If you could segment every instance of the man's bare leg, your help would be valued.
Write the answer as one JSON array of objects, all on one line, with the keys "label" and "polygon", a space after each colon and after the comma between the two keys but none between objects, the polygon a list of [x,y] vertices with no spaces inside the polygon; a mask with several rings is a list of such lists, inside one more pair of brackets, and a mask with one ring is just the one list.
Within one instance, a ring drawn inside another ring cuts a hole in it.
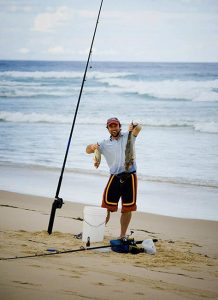
[{"label": "man's bare leg", "polygon": [[111,211],[107,210],[107,214],[106,218],[105,225],[109,222],[110,218],[110,212]]},{"label": "man's bare leg", "polygon": [[125,212],[121,214],[120,222],[121,226],[121,232],[120,236],[121,238],[126,236],[126,232],[128,228],[131,218],[132,214],[131,212]]}]

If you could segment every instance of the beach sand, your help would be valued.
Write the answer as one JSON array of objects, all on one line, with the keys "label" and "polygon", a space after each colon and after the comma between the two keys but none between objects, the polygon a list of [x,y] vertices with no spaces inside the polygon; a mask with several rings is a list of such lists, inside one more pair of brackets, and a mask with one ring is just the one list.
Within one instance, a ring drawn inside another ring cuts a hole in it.
[{"label": "beach sand", "polygon": [[[142,240],[150,238],[159,239],[156,244],[157,251],[156,255],[141,253],[136,255],[128,254],[121,254],[114,252],[85,251],[37,257],[7,260],[0,260],[1,273],[0,286],[0,298],[5,300],[46,299],[102,299],[136,299],[218,299],[218,222],[175,218],[145,213],[135,212],[130,225],[135,240]],[[73,236],[82,231],[83,205],[65,201],[63,208],[57,210],[52,234],[48,236],[47,229],[53,199],[2,191],[0,191],[0,232],[1,236],[0,257],[4,258],[29,255],[37,253],[48,253],[47,248],[54,248],[58,250],[78,249],[86,244]],[[92,243],[90,246],[107,245],[110,239],[115,239],[119,234],[119,222],[120,212],[112,214],[111,220],[105,229],[105,240],[100,243]]]}]

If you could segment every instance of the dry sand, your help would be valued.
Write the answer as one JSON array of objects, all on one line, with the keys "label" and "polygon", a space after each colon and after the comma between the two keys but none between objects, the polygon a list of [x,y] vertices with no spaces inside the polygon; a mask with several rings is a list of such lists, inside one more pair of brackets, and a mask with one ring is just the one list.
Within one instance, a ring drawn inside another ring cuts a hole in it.
[{"label": "dry sand", "polygon": [[[131,222],[130,229],[134,231],[133,237],[137,240],[152,238],[159,239],[156,244],[157,252],[155,256],[143,253],[137,255],[116,253],[111,251],[104,253],[97,251],[85,251],[48,256],[8,260],[0,260],[1,271],[0,288],[0,298],[5,300],[46,299],[97,299],[101,300],[108,299],[176,299],[218,299],[218,241],[217,237],[218,222],[175,218],[135,212]],[[3,258],[35,254],[46,253],[48,248],[53,248],[59,250],[77,249],[85,245],[82,241],[75,238],[74,235],[82,232],[83,205],[69,202],[65,203],[61,210],[57,210],[53,231],[51,235],[47,235],[47,229],[51,207],[53,199],[0,191],[0,232],[1,236],[0,257]],[[119,212],[113,214],[110,221],[105,230],[105,240],[102,244],[107,245],[110,239],[116,238],[119,234]],[[98,242],[90,246],[98,246]]]}]

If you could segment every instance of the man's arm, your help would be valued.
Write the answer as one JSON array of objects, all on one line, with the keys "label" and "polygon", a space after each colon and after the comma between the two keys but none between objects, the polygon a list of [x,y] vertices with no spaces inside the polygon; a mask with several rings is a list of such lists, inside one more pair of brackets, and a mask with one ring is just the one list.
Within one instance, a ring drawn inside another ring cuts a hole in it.
[{"label": "man's arm", "polygon": [[[101,154],[99,150],[99,144],[89,144],[86,148],[86,152],[87,154],[91,154],[94,153],[94,164],[95,168],[98,168],[100,164],[101,160]],[[97,150],[99,151],[96,151]]]}]

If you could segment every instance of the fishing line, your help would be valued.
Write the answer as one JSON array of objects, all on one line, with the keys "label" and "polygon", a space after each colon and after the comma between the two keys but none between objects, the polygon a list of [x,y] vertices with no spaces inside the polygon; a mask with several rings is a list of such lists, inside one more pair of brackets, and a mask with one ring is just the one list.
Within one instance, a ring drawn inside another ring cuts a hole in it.
[{"label": "fishing line", "polygon": [[53,226],[56,210],[57,208],[61,208],[64,203],[62,198],[59,198],[59,194],[62,182],[64,172],[68,154],[70,146],[74,128],[77,115],[81,98],[83,90],[85,79],[86,81],[86,75],[89,63],[90,57],[92,53],[92,49],[98,24],[102,6],[103,2],[103,0],[101,0],[100,8],[99,9],[96,23],[89,52],[84,73],[82,82],[78,99],[76,107],[73,121],[71,129],[64,159],[57,187],[54,201],[52,205],[49,223],[48,228],[48,233],[51,234],[52,232]]}]

